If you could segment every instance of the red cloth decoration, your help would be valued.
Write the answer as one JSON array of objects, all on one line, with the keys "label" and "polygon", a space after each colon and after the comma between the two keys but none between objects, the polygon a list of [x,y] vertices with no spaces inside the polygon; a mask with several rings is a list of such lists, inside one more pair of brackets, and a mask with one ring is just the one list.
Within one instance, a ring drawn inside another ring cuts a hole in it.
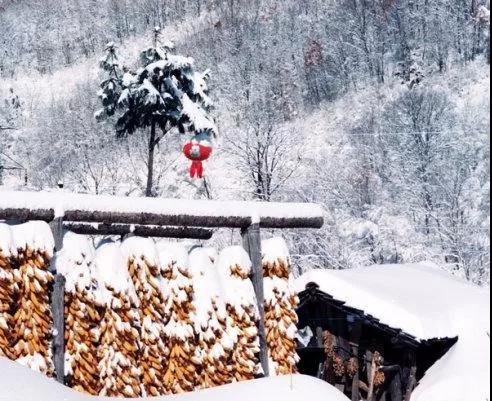
[{"label": "red cloth decoration", "polygon": [[192,161],[190,169],[190,178],[203,178],[203,173],[204,171],[202,162],[208,159],[211,154],[213,149],[209,142],[205,141],[198,142],[197,140],[191,140],[187,141],[183,147],[183,152],[188,159]]}]

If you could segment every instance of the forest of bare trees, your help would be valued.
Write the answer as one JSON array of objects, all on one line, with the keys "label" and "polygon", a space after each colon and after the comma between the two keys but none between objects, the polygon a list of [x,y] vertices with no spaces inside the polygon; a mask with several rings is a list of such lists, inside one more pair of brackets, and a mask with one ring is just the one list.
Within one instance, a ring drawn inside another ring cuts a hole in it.
[{"label": "forest of bare trees", "polygon": [[212,69],[210,86],[220,133],[205,185],[187,179],[178,135],[160,143],[156,157],[152,194],[168,197],[256,198],[262,200],[305,200],[323,203],[327,211],[327,226],[319,233],[294,233],[290,239],[299,271],[310,268],[344,268],[375,263],[397,263],[430,260],[475,282],[488,284],[490,271],[489,220],[490,166],[489,119],[490,5],[488,0],[189,0],[173,1],[151,0],[0,0],[0,163],[4,165],[3,180],[10,185],[26,185],[40,189],[52,187],[62,180],[68,189],[85,192],[136,195],[146,193],[146,141],[134,136],[118,141],[110,124],[98,123],[93,116],[98,107],[99,61],[109,40],[115,42],[128,68],[135,68],[136,54],[150,44],[153,27],[160,26],[164,37],[175,42],[180,53],[194,58],[199,69]]}]

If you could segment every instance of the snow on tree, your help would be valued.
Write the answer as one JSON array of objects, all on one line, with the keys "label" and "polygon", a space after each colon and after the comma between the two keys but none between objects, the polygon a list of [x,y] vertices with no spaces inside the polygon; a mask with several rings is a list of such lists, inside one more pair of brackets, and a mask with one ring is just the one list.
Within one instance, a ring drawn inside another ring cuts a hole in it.
[{"label": "snow on tree", "polygon": [[279,375],[285,375],[298,372],[296,366],[299,360],[296,350],[296,341],[298,317],[295,311],[299,301],[293,285],[293,278],[291,274],[291,266],[290,255],[285,241],[281,238],[273,238],[262,242],[262,256],[264,276],[265,298],[265,323],[270,362],[272,366],[272,371]]},{"label": "snow on tree", "polygon": [[127,268],[127,264],[118,245],[111,243],[106,243],[98,248],[96,254],[96,275],[101,284],[100,297],[105,309],[100,327],[100,339],[98,352],[101,389],[100,395],[112,397],[124,397],[131,398],[142,396],[144,392],[141,385],[141,372],[138,365],[141,347],[140,342],[138,300],[136,292]]},{"label": "snow on tree", "polygon": [[148,396],[158,396],[164,394],[162,366],[166,366],[167,350],[164,341],[165,313],[164,309],[165,301],[164,295],[161,291],[162,285],[162,279],[159,258],[155,244],[152,240],[136,237],[130,237],[123,242],[121,248],[127,262],[129,274],[133,282],[140,305],[139,309],[141,328],[141,349],[139,359],[139,365],[142,376],[142,383]]},{"label": "snow on tree", "polygon": [[198,346],[196,350],[196,357],[199,362],[199,368],[196,373],[196,387],[204,389],[228,384],[233,381],[232,370],[232,354],[237,338],[237,333],[232,327],[232,322],[227,315],[215,263],[217,259],[217,251],[212,248],[196,248],[190,254],[189,258],[194,280],[195,302],[195,311],[193,318],[198,340]]},{"label": "snow on tree", "polygon": [[233,339],[237,334],[237,340],[235,344],[232,356],[233,376],[236,381],[252,380],[262,372],[258,356],[260,348],[257,324],[259,316],[255,292],[250,277],[252,265],[249,256],[241,246],[227,247],[220,253],[217,267],[219,272],[226,303],[227,312],[233,323],[233,328],[231,332]]},{"label": "snow on tree", "polygon": [[177,244],[159,244],[159,254],[162,272],[164,278],[162,287],[162,291],[166,299],[165,307],[166,325],[164,329],[164,342],[168,348],[166,353],[167,357],[166,364],[163,368],[163,385],[166,394],[174,394],[193,391],[195,387],[196,375],[196,367],[201,363],[196,357],[196,338],[192,319],[192,315],[195,311],[194,302],[193,276],[189,264],[188,252],[184,246]]},{"label": "snow on tree", "polygon": [[104,107],[96,113],[96,118],[116,117],[115,126],[118,138],[130,135],[141,129],[149,129],[148,148],[148,168],[146,196],[153,196],[154,155],[156,147],[166,134],[177,128],[180,133],[205,133],[217,135],[217,128],[209,113],[212,103],[208,95],[207,81],[210,75],[208,70],[202,73],[194,71],[194,59],[173,54],[174,45],[168,42],[160,45],[160,28],[155,28],[153,46],[145,49],[141,52],[140,59],[141,68],[134,72],[121,66],[113,43],[108,44],[106,57],[101,60],[101,67],[108,77],[101,84],[101,89],[98,94]]},{"label": "snow on tree", "polygon": [[58,273],[63,275],[66,279],[65,292],[65,371],[67,385],[78,391],[92,395],[98,395],[101,389],[98,365],[98,345],[100,334],[99,327],[101,322],[102,306],[97,299],[98,283],[95,276],[95,250],[90,241],[85,237],[68,232],[64,235],[62,251],[56,256],[56,269]]},{"label": "snow on tree", "polygon": [[15,341],[13,348],[13,359],[30,368],[49,375],[53,375],[53,367],[51,346],[53,321],[50,307],[49,290],[53,280],[53,276],[49,269],[54,250],[54,240],[49,225],[43,222],[30,222],[16,226],[12,226],[14,244],[17,250],[16,262],[18,269],[14,270],[14,276],[19,289],[19,295],[17,308],[13,317],[13,334]]},{"label": "snow on tree", "polygon": [[16,301],[16,295],[18,292],[18,288],[14,279],[14,267],[12,261],[15,256],[15,249],[13,242],[12,234],[9,226],[5,224],[0,224],[0,357],[6,357],[12,359],[11,344],[14,339],[12,330],[13,320],[12,314]]}]

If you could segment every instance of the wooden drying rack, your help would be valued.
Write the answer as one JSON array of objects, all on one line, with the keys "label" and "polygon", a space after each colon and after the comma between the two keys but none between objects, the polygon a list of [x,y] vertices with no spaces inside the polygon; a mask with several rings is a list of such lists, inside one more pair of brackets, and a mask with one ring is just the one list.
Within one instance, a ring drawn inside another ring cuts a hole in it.
[{"label": "wooden drying rack", "polygon": [[[261,240],[261,229],[297,229],[306,228],[319,229],[324,225],[323,210],[318,204],[302,203],[293,204],[285,203],[198,201],[139,198],[100,197],[92,195],[71,194],[64,192],[43,193],[29,192],[0,192],[0,220],[19,223],[38,220],[49,222],[55,241],[55,249],[58,253],[63,248],[63,233],[68,230],[83,235],[126,235],[132,233],[141,237],[181,238],[205,240],[212,238],[213,229],[222,228],[240,229],[244,247],[252,260],[252,273],[251,278],[256,295],[260,313],[259,329],[260,345],[260,360],[265,376],[269,376],[269,368],[263,304],[264,298]],[[64,302],[65,278],[55,272],[55,278],[52,297],[52,306],[54,330],[53,351],[56,378],[60,383],[64,383],[64,355],[65,351],[64,330]],[[111,210],[107,202],[114,198],[115,210]],[[119,204],[123,206],[122,210],[115,206]],[[104,199],[104,205],[98,201]],[[144,205],[139,211],[139,204]]]}]

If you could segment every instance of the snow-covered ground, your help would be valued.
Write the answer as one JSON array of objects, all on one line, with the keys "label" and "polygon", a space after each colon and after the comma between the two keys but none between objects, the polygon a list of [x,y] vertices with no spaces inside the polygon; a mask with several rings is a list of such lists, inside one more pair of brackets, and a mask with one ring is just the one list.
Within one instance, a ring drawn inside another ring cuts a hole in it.
[{"label": "snow-covered ground", "polygon": [[[269,379],[265,379],[230,385],[214,389],[182,395],[155,398],[151,400],[182,401],[202,401],[206,400],[221,401],[275,401],[279,400],[286,401],[296,401],[322,398],[326,401],[347,401],[346,397],[333,387],[322,381],[304,376],[288,376]],[[96,398],[82,395],[20,365],[5,359],[0,359],[0,401],[75,401],[108,400],[108,398]]]},{"label": "snow-covered ground", "polygon": [[302,291],[309,282],[316,282],[322,291],[340,300],[344,301],[350,306],[361,309],[395,328],[400,328],[422,340],[426,339],[452,337],[458,336],[458,343],[439,361],[428,371],[413,394],[412,401],[486,401],[490,399],[490,290],[481,288],[465,282],[444,272],[433,264],[424,263],[411,265],[389,265],[340,271],[317,270],[307,273],[297,281],[297,290]]}]

